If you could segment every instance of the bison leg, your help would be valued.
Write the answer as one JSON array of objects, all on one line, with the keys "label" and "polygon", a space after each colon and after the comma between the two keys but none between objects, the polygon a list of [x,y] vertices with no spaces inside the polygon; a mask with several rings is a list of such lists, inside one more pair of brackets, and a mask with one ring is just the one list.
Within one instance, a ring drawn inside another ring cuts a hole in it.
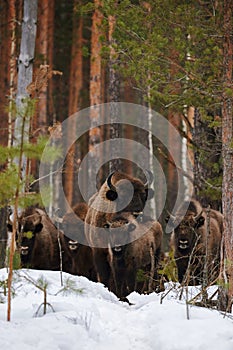
[{"label": "bison leg", "polygon": [[109,288],[111,271],[110,266],[108,260],[108,251],[105,249],[99,248],[95,248],[94,252],[93,253],[94,263],[96,271],[97,277],[98,282],[102,283],[107,287]]},{"label": "bison leg", "polygon": [[179,283],[182,283],[187,271],[188,263],[188,258],[177,258],[176,261],[178,275],[178,279]]}]

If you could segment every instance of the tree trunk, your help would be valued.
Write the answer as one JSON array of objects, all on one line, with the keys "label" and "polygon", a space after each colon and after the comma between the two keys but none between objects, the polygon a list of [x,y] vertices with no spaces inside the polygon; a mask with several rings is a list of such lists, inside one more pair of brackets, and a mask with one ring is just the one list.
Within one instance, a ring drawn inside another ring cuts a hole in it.
[{"label": "tree trunk", "polygon": [[[40,65],[48,65],[51,63],[48,61],[49,45],[48,39],[49,23],[49,13],[50,3],[53,3],[45,0],[41,0],[38,4],[38,26],[36,42],[36,49],[37,55],[36,64],[36,68],[39,68]],[[45,128],[47,124],[47,107],[48,91],[48,87],[45,83],[44,86],[40,89],[39,96],[38,106],[35,120],[33,122],[33,129],[35,130],[39,129],[40,133],[45,131]],[[52,67],[49,68],[52,69]]]},{"label": "tree trunk", "polygon": [[[1,67],[2,75],[0,89],[1,87],[1,96],[9,96],[8,126],[7,129],[7,116],[5,108],[1,111],[1,118],[0,141],[2,145],[6,146],[11,147],[12,143],[12,128],[13,118],[12,114],[13,108],[13,103],[15,88],[16,66],[16,15],[15,0],[10,0],[8,6],[8,10],[6,4],[1,12],[3,17],[1,23],[5,23],[3,22],[6,21],[6,25],[1,27],[1,31],[5,30],[5,33],[1,32],[0,37],[7,41],[1,43],[1,63],[6,67]],[[4,267],[5,263],[7,240],[7,207],[5,207],[0,209],[0,268]],[[2,101],[0,97],[0,102],[1,106],[6,106],[7,100],[3,100]],[[9,23],[10,31],[6,31],[7,27],[7,23],[6,19],[7,17]],[[0,166],[0,171],[5,168],[5,165]],[[8,61],[9,57],[11,59]],[[9,85],[10,89],[8,90]]]},{"label": "tree trunk", "polygon": [[[54,32],[55,12],[55,0],[51,0],[48,4],[49,8],[48,21],[48,29],[47,33],[48,37],[48,54],[47,52],[48,58],[48,63],[50,67],[50,69],[53,69],[54,43]],[[54,124],[56,121],[54,109],[54,99],[53,92],[54,86],[53,79],[50,79],[48,86],[47,97],[48,95],[47,102],[47,122],[50,125]]]},{"label": "tree trunk", "polygon": [[[89,180],[94,181],[96,180],[96,176],[98,172],[98,163],[101,155],[100,153],[100,149],[96,147],[101,143],[102,135],[100,127],[96,127],[96,122],[98,122],[100,117],[100,111],[98,105],[103,102],[102,91],[102,80],[101,57],[100,55],[102,46],[99,39],[102,33],[101,28],[102,21],[103,17],[101,13],[98,8],[101,4],[99,0],[95,0],[96,9],[93,14],[92,20],[91,51],[90,76],[90,102],[91,108],[90,112],[91,124],[91,128],[89,131],[89,150],[90,162],[88,166]],[[92,195],[88,190],[88,196]]]},{"label": "tree trunk", "polygon": [[228,300],[224,303],[228,305],[226,311],[231,312],[232,307],[233,289],[233,244],[232,246],[233,238],[233,146],[232,142],[233,138],[233,127],[232,104],[232,87],[233,81],[232,77],[233,61],[233,40],[232,33],[233,27],[232,23],[233,9],[233,0],[223,0],[223,12],[224,18],[223,29],[224,33],[223,52],[223,62],[224,72],[223,78],[224,86],[222,104],[222,146],[223,168],[222,200],[223,207],[224,223],[223,249],[224,251],[224,269],[227,280],[225,280],[226,284]]},{"label": "tree trunk", "polygon": [[72,42],[71,38],[72,32],[72,20],[71,20],[73,13],[73,1],[61,0],[55,1],[54,18],[54,36],[53,59],[53,66],[57,69],[63,73],[62,79],[55,79],[53,83],[53,87],[54,87],[52,99],[50,99],[50,103],[52,100],[54,103],[52,111],[53,115],[53,123],[58,122],[56,121],[62,122],[68,117],[69,91],[70,63],[71,52]]},{"label": "tree trunk", "polygon": [[32,80],[32,74],[34,54],[36,33],[37,11],[37,0],[24,0],[24,15],[22,25],[22,32],[19,61],[18,82],[17,97],[16,95],[17,116],[15,124],[14,137],[15,135],[15,145],[20,146],[19,159],[14,159],[17,166],[17,182],[15,191],[13,224],[10,251],[9,261],[8,284],[8,297],[7,320],[10,321],[11,317],[11,290],[13,274],[13,260],[15,248],[15,238],[17,226],[18,209],[20,189],[20,180],[25,178],[26,170],[26,158],[23,154],[23,144],[29,140],[30,117],[27,113],[29,105],[29,101],[27,100],[28,94],[26,90]]},{"label": "tree trunk", "polygon": [[[83,86],[83,57],[82,52],[83,30],[83,18],[77,16],[76,10],[77,6],[80,6],[80,0],[75,0],[74,3],[73,26],[72,42],[71,59],[70,75],[69,88],[69,116],[80,110],[82,105],[82,99],[81,94]],[[75,175],[77,168],[77,163],[75,162],[75,158],[77,161],[77,153],[81,153],[77,146],[73,144],[70,149],[67,155],[66,159],[65,182],[65,193],[68,201],[71,205],[74,200],[74,183]],[[75,121],[70,118],[68,121],[68,138],[75,139],[76,131],[76,127],[77,126],[73,125]]]},{"label": "tree trunk", "polygon": [[3,207],[5,208],[0,208],[0,268],[1,268],[5,267],[6,253],[7,241],[8,237],[7,224],[7,207]]},{"label": "tree trunk", "polygon": [[[12,43],[12,31],[15,23],[14,10],[14,3],[5,1],[1,2],[0,21],[1,24],[0,29],[1,46],[0,47],[0,69],[1,73],[0,86],[0,109],[1,117],[0,140],[0,144],[6,146],[8,142],[8,114],[6,110],[6,106],[10,104],[6,97],[10,95],[9,90],[9,76],[10,66],[13,62],[13,57],[11,57]],[[9,31],[8,22],[10,26],[10,30]],[[15,60],[16,63],[16,57]]]},{"label": "tree trunk", "polygon": [[16,15],[15,0],[10,0],[9,3],[9,19],[11,36],[10,41],[10,70],[9,83],[10,87],[9,96],[9,102],[8,123],[8,147],[11,147],[13,138],[13,127],[12,129],[13,122],[13,118],[12,114],[13,108],[13,102],[15,90],[16,68]]},{"label": "tree trunk", "polygon": [[[22,113],[22,109],[26,107],[27,101],[25,101],[29,96],[27,88],[32,81],[33,65],[35,46],[36,31],[37,15],[37,0],[24,0],[24,15],[22,23],[22,33],[20,49],[18,72],[18,79],[16,101],[16,105],[19,112],[17,113]],[[29,141],[30,119],[25,115],[25,120],[24,135],[21,134],[23,120],[22,116],[18,114],[15,123],[14,137],[15,139],[15,145],[19,145],[21,143],[21,139],[23,136],[23,142]],[[23,161],[23,170],[26,171],[26,158]]]},{"label": "tree trunk", "polygon": [[[175,154],[177,158],[177,159],[181,159],[181,145],[180,138],[182,137],[178,137],[178,139],[174,139],[174,134],[171,129],[176,128],[174,129],[180,130],[181,126],[181,116],[179,113],[175,113],[171,111],[170,111],[168,115],[168,119],[172,126],[169,125],[168,130],[169,146],[169,150],[173,150],[173,154]],[[177,189],[178,191],[177,184],[178,179],[177,176],[177,172],[178,170],[174,166],[172,162],[175,159],[171,159],[169,155],[168,156],[172,163],[168,162],[167,167],[168,189],[168,195],[170,208],[168,209],[171,210],[173,208],[177,198]],[[183,189],[179,189],[180,192]]]},{"label": "tree trunk", "polygon": [[[108,89],[109,91],[108,100],[112,103],[110,107],[110,139],[114,139],[116,138],[120,139],[121,135],[121,125],[119,122],[119,115],[118,104],[116,103],[120,101],[120,79],[119,74],[116,69],[116,67],[119,63],[118,57],[114,47],[117,44],[115,39],[113,37],[116,23],[116,19],[114,16],[110,15],[108,19],[109,27],[109,33],[108,38],[110,49],[110,53],[108,65],[109,67],[109,75],[108,79],[109,79]],[[110,173],[114,171],[118,171],[121,170],[122,164],[121,160],[117,156],[117,149],[111,147],[110,152],[110,158],[109,169]],[[118,140],[119,149],[120,147],[120,140]],[[117,6],[117,3],[114,4]]]},{"label": "tree trunk", "polygon": [[[38,86],[42,80],[37,78],[41,74],[42,68],[45,75],[43,77],[45,81],[39,88],[39,90],[35,92],[35,96],[38,100],[37,107],[31,123],[31,133],[35,142],[39,135],[47,135],[48,131],[49,119],[48,106],[51,104],[49,96],[49,89],[53,79],[48,79],[49,71],[52,71],[53,59],[52,55],[53,49],[53,35],[51,36],[53,29],[54,5],[54,0],[49,1],[41,0],[38,4],[38,20],[36,42],[36,56],[34,64],[34,77],[33,81],[38,81]],[[34,177],[38,178],[38,172],[39,162],[35,159],[29,160],[29,171]],[[39,185],[37,182],[33,188],[33,191],[39,191]]]}]

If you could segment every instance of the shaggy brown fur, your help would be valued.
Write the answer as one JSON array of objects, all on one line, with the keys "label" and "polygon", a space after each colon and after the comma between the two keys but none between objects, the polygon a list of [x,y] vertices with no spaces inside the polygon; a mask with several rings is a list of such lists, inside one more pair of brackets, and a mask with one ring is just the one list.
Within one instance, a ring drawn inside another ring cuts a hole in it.
[{"label": "shaggy brown fur", "polygon": [[176,224],[176,220],[174,217],[174,230],[171,236],[171,245],[174,250],[174,255],[178,271],[178,278],[180,283],[182,282],[191,285],[197,285],[203,283],[203,272],[206,263],[206,270],[208,274],[207,279],[207,283],[214,281],[219,276],[220,258],[220,250],[223,227],[223,216],[220,212],[210,209],[203,209],[198,201],[192,200],[186,213],[177,227]]},{"label": "shaggy brown fur", "polygon": [[92,250],[87,244],[85,239],[84,226],[84,222],[88,208],[88,206],[84,203],[80,203],[73,207],[73,211],[64,215],[63,220],[62,227],[67,248],[71,257],[72,263],[64,266],[64,271],[68,272],[72,274],[84,276],[91,280],[96,281],[96,276],[93,261]]},{"label": "shaggy brown fur", "polygon": [[134,291],[141,293],[154,291],[159,285],[157,270],[160,257],[162,238],[162,229],[159,223],[147,217],[142,216],[137,218],[133,215],[129,213],[121,213],[119,216],[118,214],[106,225],[109,225],[111,240],[111,247],[109,247],[109,256],[112,275],[112,281],[110,282],[109,289],[113,291],[119,298],[123,299],[129,294]]},{"label": "shaggy brown fur", "polygon": [[[142,212],[144,208],[147,199],[151,199],[154,193],[147,185],[143,184],[141,180],[120,172],[115,172],[106,180],[97,193],[93,195],[88,204],[88,209],[85,221],[85,233],[89,243],[93,248],[93,256],[99,282],[108,285],[111,271],[108,259],[109,261],[108,255],[109,253],[107,248],[109,243],[108,233],[103,228],[106,222],[110,221],[115,212]],[[108,181],[110,177],[112,181]],[[131,193],[132,199],[130,196]]]},{"label": "shaggy brown fur", "polygon": [[61,244],[61,248],[68,261],[69,259],[68,252],[65,247],[63,234],[58,230],[44,211],[40,209],[30,207],[23,212],[19,219],[19,225],[18,246],[20,251],[22,267],[29,267],[34,269],[51,270],[60,270],[60,253],[58,239],[59,238]]}]

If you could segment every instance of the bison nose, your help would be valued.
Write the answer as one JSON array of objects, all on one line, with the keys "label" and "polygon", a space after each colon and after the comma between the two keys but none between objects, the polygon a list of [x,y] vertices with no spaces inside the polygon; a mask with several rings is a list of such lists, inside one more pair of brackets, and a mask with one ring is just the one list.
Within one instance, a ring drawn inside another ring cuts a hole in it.
[{"label": "bison nose", "polygon": [[29,247],[27,246],[22,246],[21,249],[21,255],[28,255],[29,249]]},{"label": "bison nose", "polygon": [[76,241],[69,241],[69,249],[72,250],[76,250],[78,247],[78,242]]},{"label": "bison nose", "polygon": [[114,258],[119,259],[121,259],[123,256],[124,250],[122,246],[118,245],[116,245],[116,246],[112,248],[112,251]]},{"label": "bison nose", "polygon": [[182,239],[184,240],[180,239],[179,242],[179,248],[183,249],[187,249],[188,245],[188,240]]},{"label": "bison nose", "polygon": [[109,223],[105,223],[103,226],[103,228],[109,229],[110,228],[110,224]]},{"label": "bison nose", "polygon": [[115,246],[113,249],[114,252],[118,253],[122,251],[122,247],[120,246]]}]

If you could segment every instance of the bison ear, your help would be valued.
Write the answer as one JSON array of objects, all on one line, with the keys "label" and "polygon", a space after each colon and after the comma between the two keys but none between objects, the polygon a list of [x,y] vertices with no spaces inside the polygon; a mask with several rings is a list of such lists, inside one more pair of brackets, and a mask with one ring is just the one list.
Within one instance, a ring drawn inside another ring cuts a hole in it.
[{"label": "bison ear", "polygon": [[148,189],[146,189],[147,196],[147,200],[149,200],[153,198],[154,194],[154,190],[150,188]]},{"label": "bison ear", "polygon": [[33,233],[37,233],[41,231],[43,227],[43,224],[42,223],[38,223],[35,227],[35,229]]},{"label": "bison ear", "polygon": [[108,190],[106,193],[106,198],[111,201],[115,201],[116,200],[118,196],[117,192],[112,190]]},{"label": "bison ear", "polygon": [[204,225],[205,219],[203,216],[200,216],[197,220],[196,224],[196,228],[198,228]]}]

